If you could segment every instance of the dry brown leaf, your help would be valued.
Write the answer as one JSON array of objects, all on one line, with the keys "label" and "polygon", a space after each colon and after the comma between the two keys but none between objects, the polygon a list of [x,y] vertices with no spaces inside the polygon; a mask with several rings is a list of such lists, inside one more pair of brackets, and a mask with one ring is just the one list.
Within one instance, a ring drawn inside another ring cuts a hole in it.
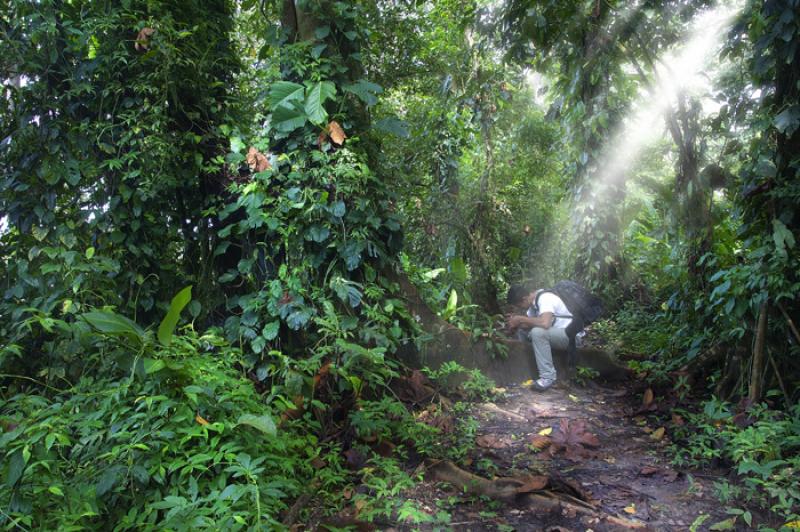
[{"label": "dry brown leaf", "polygon": [[315,469],[321,469],[325,467],[327,463],[323,459],[319,457],[314,457],[316,458],[312,459],[311,464]]},{"label": "dry brown leaf", "polygon": [[654,394],[652,390],[653,389],[648,388],[644,393],[643,400],[643,408],[646,408],[650,406],[653,402],[654,398]]},{"label": "dry brown leaf", "polygon": [[639,474],[643,476],[650,476],[654,474],[659,472],[661,470],[657,467],[651,466],[645,466],[640,470]]},{"label": "dry brown leaf", "polygon": [[635,514],[636,512],[636,508],[635,503],[631,503],[630,505],[624,508],[624,511],[629,514]]},{"label": "dry brown leaf", "polygon": [[475,441],[478,446],[486,448],[497,449],[502,449],[508,447],[511,443],[504,437],[499,435],[493,434],[487,434],[476,437]]},{"label": "dry brown leaf", "polygon": [[538,434],[533,434],[527,437],[527,443],[535,449],[540,450],[547,448],[551,443],[551,441],[549,437]]},{"label": "dry brown leaf", "polygon": [[327,127],[327,131],[331,139],[334,143],[338,145],[342,145],[347,136],[344,131],[340,124],[336,121],[331,121]]},{"label": "dry brown leaf", "polygon": [[346,501],[347,500],[351,499],[353,494],[353,489],[349,487],[348,487],[343,490],[343,497]]},{"label": "dry brown leaf", "polygon": [[197,414],[195,418],[196,422],[201,425],[206,426],[210,424],[209,421],[208,421],[198,414]]},{"label": "dry brown leaf", "polygon": [[261,172],[271,168],[271,164],[265,155],[261,153],[254,147],[250,147],[247,154],[246,159],[248,165],[253,172]]},{"label": "dry brown leaf", "polygon": [[135,48],[137,51],[148,50],[148,43],[149,39],[155,32],[154,28],[144,27],[139,32],[136,39],[135,44]]},{"label": "dry brown leaf", "polygon": [[677,426],[683,426],[685,423],[684,419],[680,415],[673,413],[672,416],[672,423]]},{"label": "dry brown leaf", "polygon": [[653,432],[650,436],[650,438],[657,441],[661,440],[664,436],[665,432],[665,428],[664,427],[660,427],[654,431]]}]

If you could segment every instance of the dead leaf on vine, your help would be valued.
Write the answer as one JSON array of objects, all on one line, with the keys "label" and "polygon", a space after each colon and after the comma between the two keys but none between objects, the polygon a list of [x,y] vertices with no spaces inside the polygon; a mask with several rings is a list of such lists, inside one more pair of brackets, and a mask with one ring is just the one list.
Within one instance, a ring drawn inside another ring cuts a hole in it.
[{"label": "dead leaf on vine", "polygon": [[197,414],[195,418],[196,422],[201,425],[206,426],[210,424],[209,421],[208,421],[198,414]]},{"label": "dead leaf on vine", "polygon": [[265,155],[261,153],[254,147],[250,147],[247,154],[246,159],[248,165],[253,172],[261,172],[271,168],[271,164]]},{"label": "dead leaf on vine", "polygon": [[144,27],[138,32],[137,37],[135,43],[135,50],[140,51],[144,50],[148,50],[148,43],[149,39],[155,32],[154,28]]},{"label": "dead leaf on vine", "polygon": [[336,121],[332,121],[327,125],[327,130],[330,137],[333,142],[338,145],[342,145],[347,136],[344,131],[340,124]]}]

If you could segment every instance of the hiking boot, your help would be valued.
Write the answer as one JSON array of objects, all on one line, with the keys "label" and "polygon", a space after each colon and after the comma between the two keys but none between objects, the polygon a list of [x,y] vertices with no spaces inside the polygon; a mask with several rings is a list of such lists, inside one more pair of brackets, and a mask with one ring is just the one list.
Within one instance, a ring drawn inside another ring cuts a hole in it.
[{"label": "hiking boot", "polygon": [[556,381],[555,380],[540,378],[533,382],[532,389],[539,391],[544,391],[548,389],[554,385]]}]

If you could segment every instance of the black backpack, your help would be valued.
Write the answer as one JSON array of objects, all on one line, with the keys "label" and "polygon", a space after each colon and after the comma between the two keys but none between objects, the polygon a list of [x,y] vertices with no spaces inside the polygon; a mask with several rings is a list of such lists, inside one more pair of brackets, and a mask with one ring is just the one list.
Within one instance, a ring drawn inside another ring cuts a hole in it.
[{"label": "black backpack", "polygon": [[[537,295],[535,305],[538,310],[538,296],[545,292],[555,293],[563,302],[572,315],[572,320],[565,330],[569,340],[568,353],[568,360],[570,369],[574,369],[576,364],[576,335],[587,326],[595,321],[602,315],[604,308],[602,300],[574,281],[563,280],[556,283],[551,289],[542,291]],[[558,315],[554,317],[569,317]]]}]

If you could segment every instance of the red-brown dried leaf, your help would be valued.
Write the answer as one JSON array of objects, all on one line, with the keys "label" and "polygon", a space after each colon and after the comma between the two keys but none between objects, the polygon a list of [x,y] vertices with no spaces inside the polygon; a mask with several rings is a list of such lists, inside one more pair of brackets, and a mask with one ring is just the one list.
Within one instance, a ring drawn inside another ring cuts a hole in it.
[{"label": "red-brown dried leaf", "polygon": [[647,409],[653,402],[654,398],[654,394],[652,390],[652,389],[649,388],[644,392],[642,406],[643,409]]},{"label": "red-brown dried leaf", "polygon": [[576,420],[561,419],[559,423],[559,430],[553,433],[552,438],[552,442],[568,447],[578,445],[585,447],[597,448],[601,445],[597,436],[587,431],[586,421],[580,419]]},{"label": "red-brown dried leaf", "polygon": [[155,32],[154,28],[144,27],[138,32],[137,37],[135,43],[135,50],[140,51],[144,50],[148,50],[148,43],[149,39]]},{"label": "red-brown dried leaf", "polygon": [[336,144],[340,146],[342,145],[347,136],[344,131],[340,124],[336,121],[331,121],[327,127],[327,131],[332,141]]},{"label": "red-brown dried leaf", "polygon": [[541,450],[546,448],[550,446],[551,442],[550,437],[537,434],[530,434],[526,439],[527,443],[537,450]]},{"label": "red-brown dried leaf", "polygon": [[261,172],[271,168],[271,164],[265,155],[261,153],[254,147],[250,147],[246,157],[246,161],[252,172]]}]

